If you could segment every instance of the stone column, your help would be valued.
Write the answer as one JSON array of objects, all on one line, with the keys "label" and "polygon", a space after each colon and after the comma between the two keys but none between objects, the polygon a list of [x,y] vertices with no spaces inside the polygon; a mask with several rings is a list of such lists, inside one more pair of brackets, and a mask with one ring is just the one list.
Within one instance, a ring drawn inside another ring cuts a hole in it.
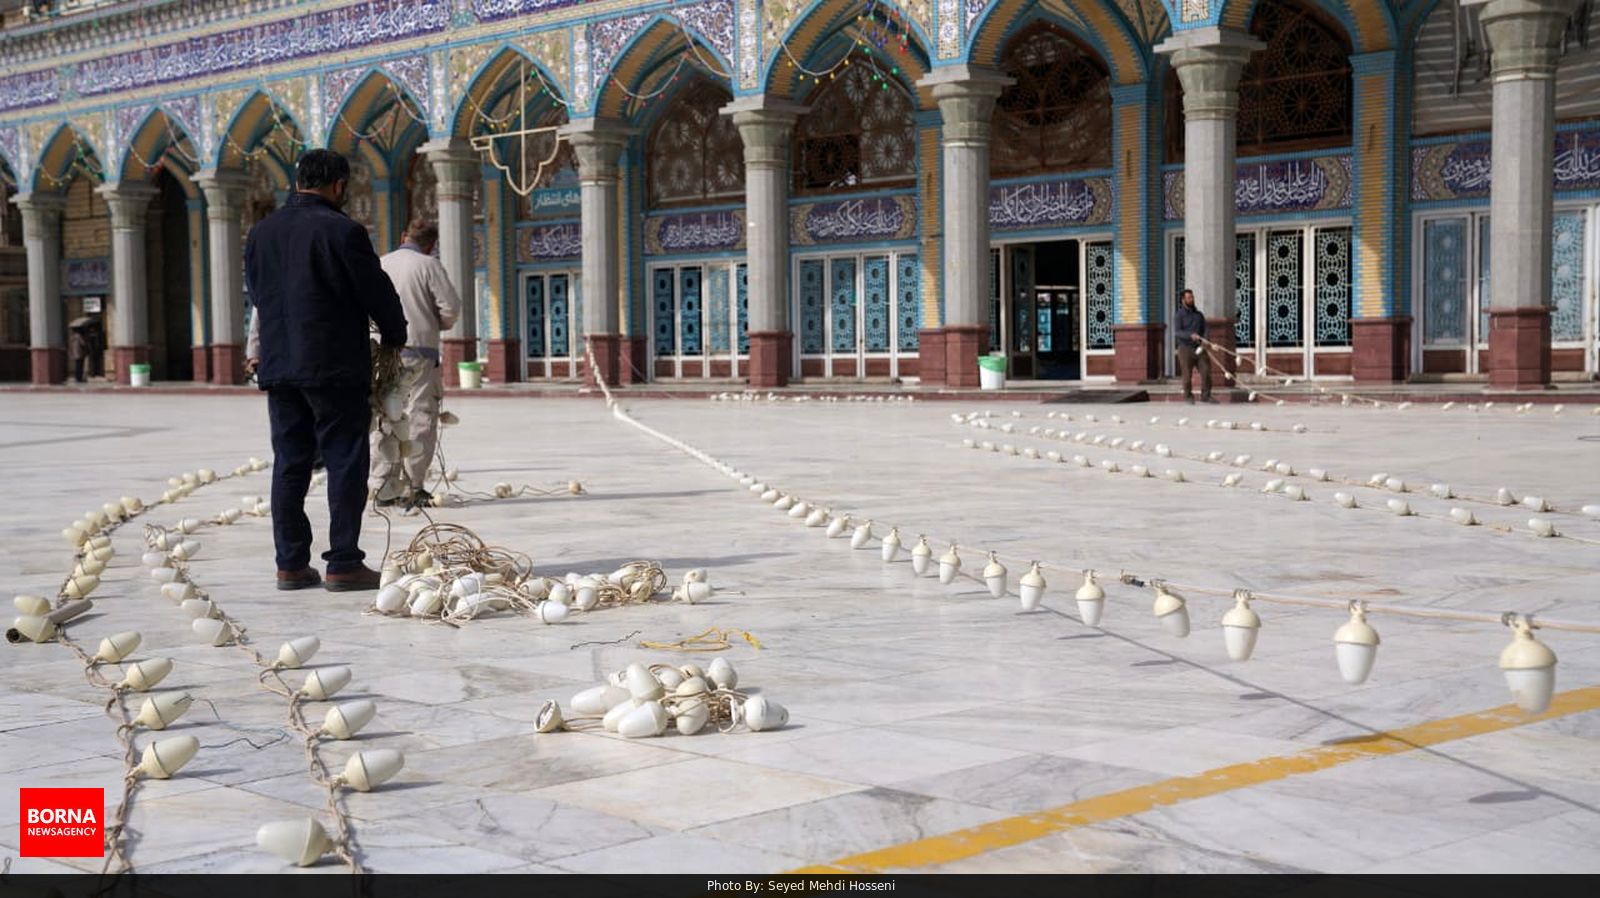
[{"label": "stone column", "polygon": [[789,238],[789,209],[790,145],[794,123],[806,108],[780,99],[763,95],[741,98],[721,110],[732,118],[742,138],[746,175],[746,233],[749,359],[747,369],[750,387],[775,387],[787,384],[794,369],[793,332],[790,323]]},{"label": "stone column", "polygon": [[66,197],[55,193],[28,192],[15,195],[11,200],[21,210],[28,279],[31,359],[31,382],[35,384],[63,383],[67,375],[63,310],[60,292],[61,216]]},{"label": "stone column", "polygon": [[1551,289],[1555,80],[1562,35],[1576,0],[1477,0],[1482,4],[1481,20],[1490,47],[1493,84],[1490,260],[1492,305],[1490,310],[1489,361],[1490,385],[1505,389],[1541,389],[1550,383],[1550,305]]},{"label": "stone column", "polygon": [[194,181],[201,189],[206,200],[208,265],[211,309],[210,366],[214,383],[230,385],[243,383],[244,344],[245,340],[243,298],[242,211],[250,180],[244,172],[225,170],[207,170],[196,174]]},{"label": "stone column", "polygon": [[[1233,266],[1235,255],[1236,118],[1239,101],[1238,84],[1249,54],[1265,44],[1241,32],[1214,26],[1183,31],[1155,47],[1158,52],[1169,54],[1183,89],[1184,129],[1184,221],[1186,286],[1195,292],[1197,306],[1206,316],[1211,340],[1231,351],[1235,348],[1234,323],[1237,316]],[[1236,369],[1233,356],[1223,353],[1222,364],[1228,372]],[[1225,377],[1215,379],[1219,387],[1226,388]]]},{"label": "stone column", "polygon": [[1005,87],[1015,82],[994,71],[962,65],[941,67],[917,83],[919,88],[929,88],[939,107],[942,119],[943,213],[944,254],[943,283],[945,300],[943,326],[945,350],[945,382],[952,387],[976,387],[979,383],[977,358],[987,346],[984,303],[988,295],[990,251],[989,223],[990,133],[994,104]]},{"label": "stone column", "polygon": [[107,202],[111,223],[112,286],[114,304],[110,333],[114,364],[119,384],[129,384],[131,364],[149,362],[149,319],[146,259],[146,226],[149,204],[158,191],[144,182],[105,184],[95,190]]},{"label": "stone column", "polygon": [[582,253],[582,319],[584,340],[594,353],[594,366],[585,365],[585,382],[593,387],[597,374],[610,385],[618,385],[623,341],[620,324],[621,280],[618,230],[619,202],[619,158],[632,133],[617,121],[590,119],[571,123],[561,132],[574,148],[580,173]]},{"label": "stone column", "polygon": [[474,188],[481,177],[481,160],[468,141],[460,139],[443,139],[426,142],[419,150],[434,168],[438,211],[439,257],[461,299],[461,311],[456,323],[442,338],[442,359],[447,383],[459,377],[457,363],[477,359],[477,302],[473,252]]}]

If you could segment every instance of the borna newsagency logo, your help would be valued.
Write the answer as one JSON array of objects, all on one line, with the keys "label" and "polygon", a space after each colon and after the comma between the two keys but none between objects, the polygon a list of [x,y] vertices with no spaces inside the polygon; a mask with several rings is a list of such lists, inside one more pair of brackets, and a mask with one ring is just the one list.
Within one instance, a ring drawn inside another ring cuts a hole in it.
[{"label": "borna newsagency logo", "polygon": [[19,851],[22,857],[60,858],[69,857],[102,857],[104,853],[104,790],[100,788],[21,788],[19,813],[21,833]]}]

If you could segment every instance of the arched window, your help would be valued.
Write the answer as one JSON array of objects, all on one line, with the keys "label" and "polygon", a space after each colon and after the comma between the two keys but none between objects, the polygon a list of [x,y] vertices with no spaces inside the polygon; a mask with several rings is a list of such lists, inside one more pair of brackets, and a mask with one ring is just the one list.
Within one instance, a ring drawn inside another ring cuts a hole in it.
[{"label": "arched window", "polygon": [[1041,22],[1025,30],[1009,42],[1002,55],[1002,70],[1016,81],[1001,94],[995,110],[991,146],[991,174],[998,179],[1044,172],[1104,168],[1111,166],[1111,102],[1109,73],[1096,55],[1057,27]]},{"label": "arched window", "polygon": [[880,188],[914,183],[916,169],[916,140],[912,97],[896,79],[877,73],[872,65],[854,64],[842,67],[808,98],[809,111],[795,126],[793,159],[796,191],[809,193]]},{"label": "arched window", "polygon": [[648,197],[651,206],[677,202],[699,202],[734,199],[743,194],[745,175],[742,144],[736,125],[720,111],[733,98],[726,90],[708,79],[698,77],[671,99],[669,108],[652,129],[647,146]]},{"label": "arched window", "polygon": [[[1250,32],[1267,46],[1251,55],[1240,80],[1236,146],[1240,156],[1349,145],[1353,128],[1351,48],[1344,30],[1306,0],[1263,0],[1256,7]],[[1167,93],[1169,162],[1181,158],[1183,127],[1181,92],[1175,72],[1169,74]]]}]

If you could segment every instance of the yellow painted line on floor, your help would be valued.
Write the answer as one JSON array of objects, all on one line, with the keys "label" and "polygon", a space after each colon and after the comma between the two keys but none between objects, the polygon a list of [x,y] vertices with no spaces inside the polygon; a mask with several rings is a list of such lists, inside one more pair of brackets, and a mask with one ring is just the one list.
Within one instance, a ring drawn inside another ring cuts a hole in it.
[{"label": "yellow painted line on floor", "polygon": [[1057,833],[1293,776],[1321,771],[1358,760],[1400,754],[1456,740],[1487,734],[1600,708],[1600,685],[1556,694],[1547,712],[1530,715],[1510,705],[1358,738],[1351,741],[1209,770],[1194,776],[1180,777],[1082,800],[1042,811],[845,857],[832,862],[789,871],[796,874],[859,874],[932,867],[1036,840]]}]

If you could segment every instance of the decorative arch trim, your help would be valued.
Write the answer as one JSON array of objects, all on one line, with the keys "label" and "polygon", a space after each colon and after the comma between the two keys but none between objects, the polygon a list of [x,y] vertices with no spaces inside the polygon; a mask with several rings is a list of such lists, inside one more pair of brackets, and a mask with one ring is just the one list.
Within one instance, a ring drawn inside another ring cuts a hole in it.
[{"label": "decorative arch trim", "polygon": [[660,65],[679,54],[688,54],[689,63],[698,66],[706,77],[732,90],[733,64],[708,38],[679,17],[657,13],[622,18],[594,25],[589,29],[596,83],[592,116],[604,118],[621,118],[628,101],[628,91],[639,92],[638,88],[653,75],[659,76]]},{"label": "decorative arch trim", "polygon": [[908,33],[909,51],[903,54],[891,54],[902,70],[911,74],[911,83],[928,73],[935,45],[922,22],[908,4],[880,0],[875,4],[869,0],[822,0],[785,25],[779,38],[772,41],[762,64],[760,82],[764,92],[787,98],[794,98],[800,73],[790,66],[790,56],[807,66],[836,36],[848,29],[851,19],[874,6],[890,8],[898,12],[898,20]]},{"label": "decorative arch trim", "polygon": [[103,183],[105,174],[99,151],[77,126],[70,122],[62,122],[42,145],[30,179],[35,190],[59,191],[69,183],[72,165],[77,161],[81,151],[94,162],[94,166],[85,170],[85,174],[95,183]]},{"label": "decorative arch trim", "polygon": [[476,67],[449,120],[449,132],[453,137],[464,138],[473,136],[480,115],[486,113],[492,96],[497,93],[509,73],[522,61],[532,65],[542,84],[558,104],[567,105],[567,98],[561,94],[563,81],[554,74],[549,65],[527,50],[506,42],[494,49],[482,63]]},{"label": "decorative arch trim", "polygon": [[1110,71],[1114,83],[1121,85],[1134,84],[1148,80],[1151,70],[1150,57],[1144,45],[1120,11],[1112,9],[1104,0],[1000,0],[989,5],[969,29],[966,62],[973,65],[994,65],[1007,41],[1021,29],[1040,19],[1059,25],[1096,50]]}]

